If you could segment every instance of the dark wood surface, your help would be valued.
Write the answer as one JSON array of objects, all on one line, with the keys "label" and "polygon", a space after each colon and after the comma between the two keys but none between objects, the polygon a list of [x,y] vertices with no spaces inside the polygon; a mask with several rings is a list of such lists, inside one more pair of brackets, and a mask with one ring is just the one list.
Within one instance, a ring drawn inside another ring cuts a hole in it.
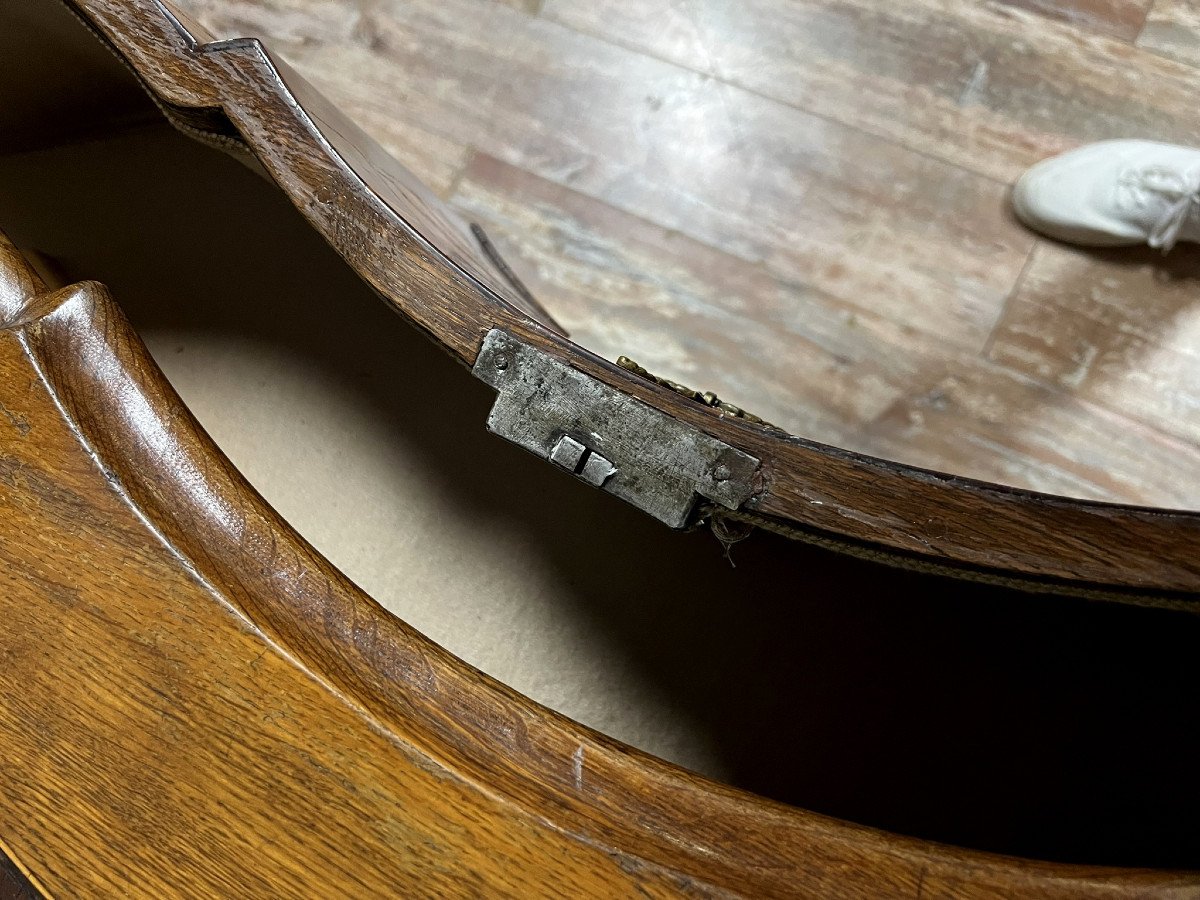
[{"label": "dark wood surface", "polygon": [[1160,889],[1197,890],[1192,876],[1026,863],[899,838],[764,801],[676,769],[559,717],[463,665],[380,608],[321,558],[263,503],[193,421],[103,287],[89,282],[51,291],[8,243],[0,243],[0,478],[0,553],[4,573],[0,723],[5,745],[0,820],[12,859],[51,896],[180,895],[296,896],[361,894],[542,896],[649,895],[998,896],[1098,896]]},{"label": "dark wood surface", "polygon": [[[383,199],[384,189],[371,187],[372,172],[355,172],[328,149],[318,128],[298,107],[281,71],[256,41],[237,41],[206,45],[187,36],[154,3],[79,0],[74,5],[133,66],[164,104],[175,110],[219,110],[311,223],[385,299],[464,362],[470,364],[487,329],[504,326],[579,368],[763,459],[765,476],[761,495],[750,504],[753,512],[793,529],[796,535],[871,556],[888,556],[905,565],[946,565],[995,577],[1023,576],[1085,590],[1112,589],[1155,602],[1184,603],[1200,586],[1200,517],[1190,513],[1093,504],[997,487],[864,457],[723,418],[622,371],[537,324],[429,247]],[[331,112],[320,119],[338,132],[344,131]]]},{"label": "dark wood surface", "polygon": [[0,845],[0,900],[40,900],[44,895],[40,893],[27,876],[5,853]]}]

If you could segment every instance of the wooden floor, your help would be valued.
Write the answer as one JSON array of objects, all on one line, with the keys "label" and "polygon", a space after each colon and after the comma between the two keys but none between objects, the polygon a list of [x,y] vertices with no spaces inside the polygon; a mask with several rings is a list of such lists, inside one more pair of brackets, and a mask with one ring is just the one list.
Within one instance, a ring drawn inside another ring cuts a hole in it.
[{"label": "wooden floor", "polygon": [[1185,245],[1165,260],[1148,250],[1089,253],[1036,239],[1013,220],[1007,204],[1009,185],[1031,163],[1085,141],[1128,136],[1185,142],[1200,134],[1200,5],[1192,0],[911,0],[608,0],[175,0],[220,37],[260,35],[467,217],[485,226],[532,288],[580,342],[611,358],[626,354],[656,373],[717,393],[802,436],[927,467],[1045,491],[1114,501],[1200,508],[1200,248]]}]

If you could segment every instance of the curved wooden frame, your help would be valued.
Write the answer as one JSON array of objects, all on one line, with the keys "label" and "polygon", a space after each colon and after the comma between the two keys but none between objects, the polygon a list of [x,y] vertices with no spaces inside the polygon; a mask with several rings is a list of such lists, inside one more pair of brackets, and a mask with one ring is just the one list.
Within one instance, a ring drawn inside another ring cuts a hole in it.
[{"label": "curved wooden frame", "polygon": [[316,229],[389,304],[465,364],[472,365],[487,331],[501,327],[589,374],[763,460],[762,484],[744,510],[758,524],[849,552],[903,565],[992,580],[1017,580],[1034,589],[1065,593],[1094,593],[1142,602],[1190,606],[1200,589],[1200,513],[1080,501],[1007,488],[867,457],[753,425],[690,401],[599,358],[569,340],[526,303],[438,211],[410,176],[255,39],[216,41],[158,0],[64,0],[134,71],[172,121],[192,135],[235,152],[250,152]]},{"label": "curved wooden frame", "polygon": [[[198,891],[220,874],[244,894],[264,876],[291,890],[308,874],[287,854],[307,836],[272,832],[273,853],[195,840],[197,830],[223,815],[224,836],[243,839],[267,797],[282,809],[305,803],[345,830],[346,842],[324,848],[361,869],[361,883],[330,873],[328,891],[405,883],[433,895],[451,879],[497,893],[579,892],[756,896],[1121,896],[1161,889],[1197,889],[1200,876],[1172,873],[1039,864],[901,838],[760,799],[651,758],[539,706],[451,656],[378,606],[300,538],[252,489],[193,419],[103,286],[90,282],[52,292],[0,236],[0,366],[8,404],[0,406],[11,452],[1,473],[15,489],[0,498],[25,518],[0,516],[0,550],[37,576],[20,579],[10,572],[6,613],[54,624],[93,619],[131,640],[126,651],[85,644],[107,666],[105,693],[66,682],[49,694],[62,707],[49,712],[22,704],[20,679],[42,670],[50,649],[34,637],[0,646],[6,785],[0,838],[0,894],[10,881],[23,889],[80,893],[70,876],[90,867],[144,881],[123,886],[161,894],[181,885]],[[176,78],[154,66],[174,60],[230,85],[258,85],[246,108],[271,109],[294,118],[270,127],[301,128],[295,147],[264,124],[258,140],[282,141],[277,153],[251,140],[260,161],[385,298],[468,362],[479,337],[494,324],[508,329],[718,436],[762,449],[771,467],[760,506],[774,496],[787,459],[821,462],[805,489],[856,491],[871,502],[863,510],[908,515],[919,498],[957,496],[963,522],[987,509],[975,495],[1012,503],[1022,528],[1038,524],[1037,509],[1051,509],[1051,522],[1097,521],[1090,539],[1111,538],[1129,513],[1145,523],[1144,538],[1196,517],[1066,502],[896,468],[719,418],[585,354],[526,315],[488,261],[451,246],[443,256],[322,145],[309,114],[275,84],[252,81],[275,69],[255,41],[201,49],[182,41],[132,58],[144,77]],[[148,780],[184,768],[218,799],[183,810],[162,799],[152,830],[137,818],[144,813],[133,800],[89,789],[119,783],[131,767],[120,745],[92,745],[91,752],[40,755],[63,737],[46,722],[89,735],[88,712],[132,709],[165,722],[192,714],[185,730],[172,722],[158,751],[133,760]],[[323,754],[307,771],[292,773],[266,754],[254,758],[260,770],[224,767],[227,743],[264,744],[290,733],[264,711],[271,706],[259,677],[272,688],[306,698],[297,732]],[[156,5],[77,0],[78,7],[105,8],[88,22],[133,32],[116,17],[122,7],[142,32],[180,39],[179,26]],[[179,126],[239,153],[245,146],[214,114],[212,100],[167,106]],[[394,846],[374,833],[350,833],[366,821],[401,820],[409,843],[429,852],[393,859]],[[215,646],[212,657],[181,675],[166,634],[180,634]],[[837,488],[837,473],[860,480],[877,466],[908,494],[872,498],[871,482]],[[932,546],[906,559],[962,564],[967,551]],[[1030,568],[1039,558],[1071,566],[1067,551],[1026,555],[1013,571],[1047,575]],[[371,756],[371,771],[336,767],[360,736],[362,758]],[[137,591],[116,591],[104,565],[124,566]],[[1154,571],[1151,548],[1142,548],[1143,580],[1101,581],[1144,588]],[[114,837],[113,850],[76,838],[76,826]],[[103,556],[90,541],[111,534],[125,556]],[[90,819],[58,799],[74,792],[89,803]],[[870,523],[837,539],[901,549],[862,538]],[[1073,570],[1052,575],[1082,584],[1098,580]],[[1190,591],[1191,568],[1166,569]],[[131,661],[145,648],[155,667],[139,670]],[[1180,555],[1190,546],[1185,530],[1169,550]],[[434,822],[441,809],[456,817],[449,827]],[[428,804],[435,814],[420,816],[408,804]],[[328,193],[305,194],[305,185],[324,184]],[[75,609],[90,594],[104,604]]]},{"label": "curved wooden frame", "polygon": [[[469,804],[470,828],[484,845],[511,830],[528,831],[528,872],[481,871],[479,858],[461,859],[455,877],[522,894],[565,879],[589,893],[641,890],[652,896],[729,891],[754,895],[886,896],[1103,895],[1200,884],[1195,876],[1026,862],[901,838],[773,803],[701,778],[602,736],[533,703],[451,656],[383,610],[310,547],[259,497],[195,422],[104,288],[91,282],[49,292],[10,244],[0,239],[0,364],[14,384],[13,337],[30,376],[63,421],[25,420],[25,480],[39,484],[37,467],[58,466],[71,493],[23,500],[63,559],[87,552],[87,535],[51,512],[65,502],[80,521],[99,520],[104,504],[126,504],[137,517],[114,525],[130,558],[144,559],[165,543],[190,589],[159,587],[149,567],[139,593],[112,593],[102,617],[136,620],[167,594],[189,616],[169,626],[230,642],[221,659],[238,657],[232,633],[213,635],[203,616],[263,644],[258,658],[234,673],[261,667],[264,654],[296,684],[317,682],[321,700],[303,711],[303,726],[320,735],[328,716],[352,714],[359,729],[385,739],[373,750],[376,769],[403,784],[433,775],[462,794],[457,801],[425,797],[424,802]],[[193,719],[188,727],[203,737],[172,748],[172,764],[211,770],[226,741],[246,742],[274,725],[256,702],[223,706],[220,717]],[[113,694],[87,700],[104,706],[149,703],[164,717],[188,708],[172,673],[139,673],[112,659]],[[123,754],[116,746],[56,760],[51,775],[58,787],[105,782]],[[155,867],[185,866],[182,872],[156,872],[155,878],[200,878],[168,850],[179,835],[158,831],[141,836],[136,860],[117,860],[142,877]],[[46,822],[25,821],[15,859],[37,885],[50,847]],[[351,772],[346,790],[371,816],[396,815],[395,801],[365,774]],[[55,615],[54,570],[8,597],[41,617]],[[297,784],[265,758],[267,786],[279,804],[296,803]],[[386,845],[351,861],[374,879],[396,868]],[[96,849],[70,842],[50,882],[58,885]],[[137,826],[118,804],[101,824],[116,834]],[[53,822],[60,812],[38,784],[31,805]],[[258,857],[241,861],[247,880],[278,861]],[[32,717],[4,691],[0,716]],[[198,811],[166,812],[185,835]],[[221,807],[235,833],[245,809]],[[207,671],[197,671],[193,690],[203,695]],[[160,760],[137,760],[150,778]],[[432,848],[447,837],[432,831],[425,840]],[[405,879],[434,877],[414,867]],[[321,813],[335,818],[343,814],[335,804]],[[195,847],[202,857],[225,848]],[[243,773],[223,773],[220,780],[235,782]]]}]

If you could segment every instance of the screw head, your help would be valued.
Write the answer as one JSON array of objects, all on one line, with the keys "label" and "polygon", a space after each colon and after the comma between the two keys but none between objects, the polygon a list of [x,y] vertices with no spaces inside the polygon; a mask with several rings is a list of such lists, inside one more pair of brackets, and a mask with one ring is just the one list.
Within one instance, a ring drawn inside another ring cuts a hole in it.
[{"label": "screw head", "polygon": [[732,477],[732,473],[728,466],[723,464],[716,467],[713,472],[713,478],[717,481],[727,481]]},{"label": "screw head", "polygon": [[509,354],[504,352],[502,352],[495,355],[494,360],[494,365],[497,370],[504,371],[511,365],[511,358]]}]

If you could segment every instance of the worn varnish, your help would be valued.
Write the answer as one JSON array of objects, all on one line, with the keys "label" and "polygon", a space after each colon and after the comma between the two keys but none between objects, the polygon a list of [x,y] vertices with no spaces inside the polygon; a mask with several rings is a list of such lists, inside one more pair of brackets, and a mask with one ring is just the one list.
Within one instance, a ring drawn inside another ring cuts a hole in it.
[{"label": "worn varnish", "polygon": [[1084,31],[1093,31],[1130,41],[1136,38],[1141,30],[1154,0],[999,0],[1016,8],[1039,13],[1052,19],[1067,23]]},{"label": "worn varnish", "polygon": [[1173,874],[1057,867],[967,853],[889,836],[762,801],[672,768],[559,718],[456,661],[376,606],[294,534],[241,479],[181,405],[103,287],[90,282],[50,291],[8,244],[0,244],[0,439],[3,449],[0,546],[6,580],[0,728],[4,733],[3,849],[27,882],[50,896],[185,895],[294,896],[365,894],[530,896],[780,894],[983,897],[1016,892],[1053,896],[1091,896],[1192,885],[1192,878]]}]

